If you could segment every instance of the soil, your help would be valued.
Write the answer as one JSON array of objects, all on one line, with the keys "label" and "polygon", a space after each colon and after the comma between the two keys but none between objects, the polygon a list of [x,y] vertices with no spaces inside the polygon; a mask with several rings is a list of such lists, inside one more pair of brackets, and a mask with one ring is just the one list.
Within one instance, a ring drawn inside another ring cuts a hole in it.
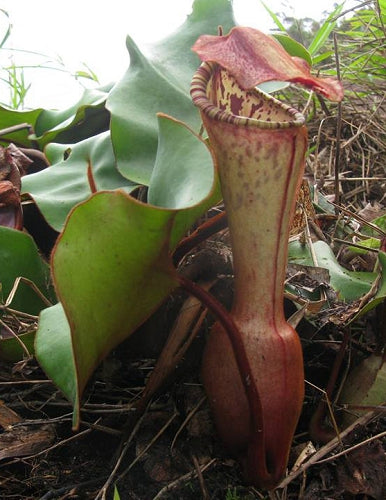
[{"label": "soil", "polygon": [[[0,438],[8,435],[9,439],[0,446],[10,454],[0,462],[0,498],[29,500],[113,498],[115,484],[121,500],[178,499],[185,500],[208,499],[256,499],[260,498],[315,499],[386,499],[385,432],[386,418],[379,414],[365,420],[346,435],[314,465],[310,465],[284,488],[268,494],[246,485],[239,465],[222,446],[217,437],[199,378],[199,362],[207,326],[202,329],[171,378],[153,398],[141,417],[137,420],[134,409],[157,358],[142,358],[139,351],[151,343],[153,351],[160,348],[153,343],[154,323],[152,319],[136,335],[141,337],[141,347],[134,337],[110,354],[97,370],[83,397],[82,424],[76,433],[71,428],[71,406],[46,378],[34,360],[13,365],[4,363],[0,366],[0,396],[3,402],[0,421],[5,429]],[[308,445],[323,451],[324,445],[310,438],[309,423],[322,397],[317,387],[326,387],[343,335],[339,328],[328,325],[318,332],[318,342],[310,342],[316,330],[303,320],[297,329],[303,340],[307,385],[304,409],[295,438],[289,465],[290,469]],[[170,309],[177,309],[182,297],[174,297],[155,317],[171,317]],[[362,445],[347,454],[333,459],[334,454],[358,444]],[[383,312],[379,310],[373,314],[372,323],[376,322],[377,316]],[[334,411],[339,421],[339,408],[335,406]],[[369,332],[368,339],[375,340],[374,333]],[[365,444],[367,438],[381,436]],[[111,485],[103,494],[105,484]],[[13,423],[5,425],[6,418]]]}]

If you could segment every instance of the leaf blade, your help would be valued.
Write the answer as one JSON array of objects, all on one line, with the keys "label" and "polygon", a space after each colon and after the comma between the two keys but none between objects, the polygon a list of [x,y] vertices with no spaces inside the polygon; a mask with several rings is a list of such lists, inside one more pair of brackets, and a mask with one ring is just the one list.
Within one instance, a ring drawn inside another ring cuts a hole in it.
[{"label": "leaf blade", "polygon": [[234,25],[231,3],[226,0],[214,0],[210,2],[202,0],[196,0],[193,5],[193,11],[182,26],[175,33],[164,40],[150,47],[150,57],[145,57],[129,36],[127,42],[131,62],[128,71],[112,90],[107,101],[107,107],[111,113],[111,133],[119,171],[126,177],[137,183],[148,185],[156,156],[158,132],[156,114],[160,112],[174,117],[185,122],[191,127],[198,130],[200,123],[199,114],[191,102],[189,91],[191,78],[199,63],[191,47],[198,36],[204,32],[215,33],[219,24],[226,30]]}]

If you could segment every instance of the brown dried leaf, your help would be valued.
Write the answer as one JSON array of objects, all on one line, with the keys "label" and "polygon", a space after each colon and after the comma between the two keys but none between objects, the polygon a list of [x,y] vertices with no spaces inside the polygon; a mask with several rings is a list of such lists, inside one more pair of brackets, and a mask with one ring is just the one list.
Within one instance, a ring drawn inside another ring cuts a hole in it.
[{"label": "brown dried leaf", "polygon": [[386,457],[382,446],[381,441],[375,441],[350,452],[346,458],[340,461],[337,465],[338,488],[353,495],[365,495],[377,500],[384,500],[386,489]]},{"label": "brown dried leaf", "polygon": [[301,184],[297,199],[296,205],[295,212],[291,225],[290,232],[290,236],[294,236],[299,234],[303,232],[306,227],[306,223],[307,219],[315,220],[316,218],[315,210],[312,202],[311,197],[308,181],[304,179]]},{"label": "brown dried leaf", "polygon": [[22,422],[22,418],[15,412],[6,406],[4,402],[0,400],[0,426],[6,429],[16,423]]},{"label": "brown dried leaf", "polygon": [[51,445],[55,438],[54,426],[49,424],[44,424],[40,426],[20,425],[15,425],[11,427],[0,436],[0,459],[28,456],[38,453]]}]

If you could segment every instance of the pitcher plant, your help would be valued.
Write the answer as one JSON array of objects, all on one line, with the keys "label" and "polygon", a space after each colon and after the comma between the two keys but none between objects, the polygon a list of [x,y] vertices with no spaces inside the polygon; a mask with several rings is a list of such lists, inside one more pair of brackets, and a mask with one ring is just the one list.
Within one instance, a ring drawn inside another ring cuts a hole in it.
[{"label": "pitcher plant", "polygon": [[323,94],[332,100],[339,101],[344,95],[338,81],[312,77],[306,62],[290,56],[276,40],[252,28],[235,27],[227,36],[201,36],[193,48],[204,61],[192,79],[191,93],[194,104],[199,108],[218,169],[225,208],[227,212],[234,267],[234,298],[230,314],[236,327],[234,334],[228,334],[219,321],[215,323],[209,335],[202,362],[202,377],[219,435],[227,447],[239,458],[249,482],[265,489],[273,489],[285,474],[290,447],[301,411],[304,397],[304,381],[302,351],[298,335],[286,321],[283,308],[283,297],[289,230],[299,188],[303,177],[307,140],[305,120],[301,113],[254,87],[261,82],[271,80],[298,82]]}]

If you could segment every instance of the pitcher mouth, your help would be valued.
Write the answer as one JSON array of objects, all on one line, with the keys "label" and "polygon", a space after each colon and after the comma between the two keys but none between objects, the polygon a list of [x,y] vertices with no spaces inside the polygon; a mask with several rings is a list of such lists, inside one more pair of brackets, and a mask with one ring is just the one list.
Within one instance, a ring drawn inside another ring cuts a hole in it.
[{"label": "pitcher mouth", "polygon": [[190,93],[194,104],[206,115],[212,119],[244,126],[266,129],[278,129],[300,127],[305,124],[305,118],[299,111],[285,104],[266,93],[255,88],[248,90],[242,89],[230,73],[215,63],[209,62],[203,62],[193,76]]}]

